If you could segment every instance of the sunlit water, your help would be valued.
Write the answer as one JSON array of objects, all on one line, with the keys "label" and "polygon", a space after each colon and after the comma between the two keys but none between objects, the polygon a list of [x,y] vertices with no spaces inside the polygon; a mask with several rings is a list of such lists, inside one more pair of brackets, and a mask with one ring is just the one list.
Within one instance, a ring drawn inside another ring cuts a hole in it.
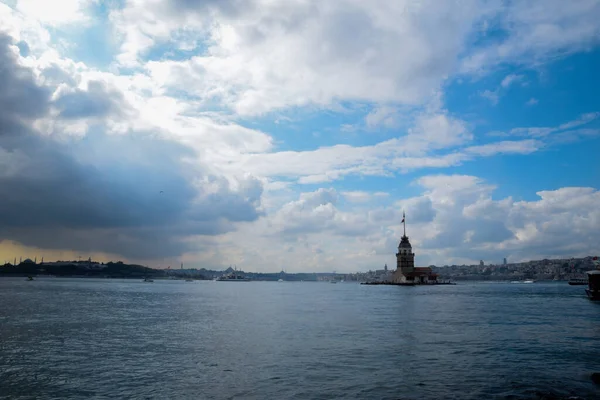
[{"label": "sunlit water", "polygon": [[600,304],[587,300],[583,287],[557,283],[514,284],[466,283],[453,286],[419,287],[363,286],[351,283],[332,284],[305,282],[212,282],[154,281],[40,278],[30,283],[21,278],[0,279],[0,398],[21,399],[113,398],[268,399],[473,399],[600,398],[600,389],[590,381],[591,372],[600,372]]}]

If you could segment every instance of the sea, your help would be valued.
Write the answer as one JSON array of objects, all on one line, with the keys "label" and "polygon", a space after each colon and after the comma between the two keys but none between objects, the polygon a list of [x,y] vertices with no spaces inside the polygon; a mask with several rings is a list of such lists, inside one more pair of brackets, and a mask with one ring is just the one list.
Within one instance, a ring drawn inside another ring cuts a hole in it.
[{"label": "sea", "polygon": [[565,282],[537,282],[532,284],[459,282],[453,286],[367,286],[349,282],[334,284],[322,282],[237,282],[156,280],[152,283],[132,280],[39,277],[29,283],[23,278],[0,278],[0,399],[596,399],[600,399],[600,387],[591,382],[591,373],[600,371],[600,303],[587,300],[583,286],[570,286]]}]

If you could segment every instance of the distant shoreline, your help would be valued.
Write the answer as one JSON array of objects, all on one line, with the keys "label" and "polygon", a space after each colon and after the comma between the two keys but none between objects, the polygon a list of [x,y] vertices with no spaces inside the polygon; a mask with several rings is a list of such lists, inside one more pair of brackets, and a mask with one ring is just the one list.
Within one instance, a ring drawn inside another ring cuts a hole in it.
[{"label": "distant shoreline", "polygon": [[[88,275],[61,275],[39,274],[21,274],[0,274],[0,279],[5,278],[26,278],[30,276],[37,278],[56,278],[97,279],[110,280],[114,279],[133,280],[143,280],[146,276],[110,276]],[[494,284],[509,283],[513,282],[522,284],[523,280],[494,280],[454,279],[452,284],[459,283],[483,283]],[[190,278],[182,277],[161,277],[151,277],[156,281],[181,281]],[[567,283],[569,280],[535,280],[535,283]],[[375,285],[385,285],[382,283],[368,283],[365,281],[347,281],[344,283],[349,283]],[[247,282],[278,282],[277,280],[269,279],[252,279]],[[284,282],[317,282],[326,283],[329,281],[309,280],[290,280]],[[191,278],[196,281],[214,281],[212,279]],[[432,284],[433,285],[420,285],[423,286],[441,286]]]}]

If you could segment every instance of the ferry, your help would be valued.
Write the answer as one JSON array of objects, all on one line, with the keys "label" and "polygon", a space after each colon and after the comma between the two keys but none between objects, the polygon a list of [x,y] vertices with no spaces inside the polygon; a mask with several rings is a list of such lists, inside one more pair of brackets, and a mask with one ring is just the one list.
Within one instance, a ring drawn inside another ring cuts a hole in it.
[{"label": "ferry", "polygon": [[588,289],[586,289],[586,293],[590,300],[600,300],[600,270],[593,270],[587,272],[588,276]]},{"label": "ferry", "polygon": [[236,273],[229,273],[231,274],[224,275],[218,278],[217,277],[217,281],[238,282],[245,282],[250,281],[250,278],[248,278],[240,274]]}]

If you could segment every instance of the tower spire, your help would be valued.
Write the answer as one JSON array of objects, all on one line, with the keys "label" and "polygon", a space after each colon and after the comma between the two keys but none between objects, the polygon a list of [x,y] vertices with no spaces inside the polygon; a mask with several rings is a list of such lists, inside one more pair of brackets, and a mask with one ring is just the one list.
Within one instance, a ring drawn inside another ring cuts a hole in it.
[{"label": "tower spire", "polygon": [[404,210],[403,212],[403,217],[402,222],[404,230],[404,235],[402,236],[406,237],[406,230],[405,215]]}]

